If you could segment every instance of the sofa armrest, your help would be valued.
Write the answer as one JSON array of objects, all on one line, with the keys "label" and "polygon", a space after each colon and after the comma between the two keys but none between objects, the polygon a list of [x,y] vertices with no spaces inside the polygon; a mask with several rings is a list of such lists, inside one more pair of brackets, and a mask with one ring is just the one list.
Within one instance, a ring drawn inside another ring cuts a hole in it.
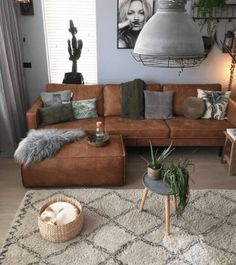
[{"label": "sofa armrest", "polygon": [[39,109],[42,105],[42,102],[41,97],[38,97],[31,107],[30,108],[26,113],[26,118],[27,122],[28,130],[33,129],[35,129],[39,127],[40,121]]},{"label": "sofa armrest", "polygon": [[236,101],[231,98],[230,97],[229,102],[227,113],[227,116],[228,120],[232,125],[236,127]]}]

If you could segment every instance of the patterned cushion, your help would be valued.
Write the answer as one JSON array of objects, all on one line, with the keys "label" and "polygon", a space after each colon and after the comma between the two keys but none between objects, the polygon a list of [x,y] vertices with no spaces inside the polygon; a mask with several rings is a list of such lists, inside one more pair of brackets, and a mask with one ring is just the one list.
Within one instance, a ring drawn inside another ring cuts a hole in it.
[{"label": "patterned cushion", "polygon": [[94,98],[92,99],[80,100],[76,101],[72,101],[72,105],[74,114],[74,118],[77,119],[82,119],[89,118],[98,117],[96,105],[96,99]]},{"label": "patterned cushion", "polygon": [[231,92],[229,91],[226,92],[222,91],[210,91],[198,89],[198,98],[202,98],[205,101],[206,105],[206,111],[202,118],[206,119],[210,119],[223,120],[225,117],[226,110],[228,105],[229,97]]},{"label": "patterned cushion", "polygon": [[147,91],[148,90],[144,91],[145,99],[145,119],[169,119],[173,117],[172,111],[173,107],[172,105],[173,97],[173,92],[171,91],[167,92]]},{"label": "patterned cushion", "polygon": [[48,107],[44,107],[39,109],[40,115],[41,120],[43,124],[52,124],[69,121],[73,120],[73,112],[71,103],[67,103],[67,104],[56,105]]},{"label": "patterned cushion", "polygon": [[73,94],[72,94],[71,90],[63,90],[65,91],[49,92],[43,92],[40,94],[43,102],[44,107],[50,107],[48,106],[58,105],[66,103],[69,103]]}]

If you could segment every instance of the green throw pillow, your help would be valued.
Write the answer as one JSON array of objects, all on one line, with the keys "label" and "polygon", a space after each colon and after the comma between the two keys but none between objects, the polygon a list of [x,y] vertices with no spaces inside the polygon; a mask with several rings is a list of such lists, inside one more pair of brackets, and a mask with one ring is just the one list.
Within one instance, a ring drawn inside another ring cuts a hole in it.
[{"label": "green throw pillow", "polygon": [[72,104],[70,103],[66,103],[68,104],[57,105],[49,107],[44,107],[39,109],[40,113],[40,117],[43,124],[51,124],[69,121],[73,120],[73,113]]},{"label": "green throw pillow", "polygon": [[96,99],[94,98],[92,99],[80,100],[76,101],[72,101],[72,105],[74,114],[74,118],[77,119],[82,119],[89,118],[98,117],[96,106]]},{"label": "green throw pillow", "polygon": [[197,89],[198,93],[198,98],[200,98],[204,100],[206,104],[206,109],[205,114],[201,117],[204,119],[211,119],[222,120],[225,118],[226,110],[228,105],[229,97],[231,92],[229,91],[223,92],[225,91],[210,91],[199,89]]}]

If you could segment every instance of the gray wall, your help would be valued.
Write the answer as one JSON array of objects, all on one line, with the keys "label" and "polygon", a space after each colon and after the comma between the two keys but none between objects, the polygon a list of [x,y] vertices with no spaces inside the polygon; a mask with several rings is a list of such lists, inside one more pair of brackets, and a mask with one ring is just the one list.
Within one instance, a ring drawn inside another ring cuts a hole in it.
[{"label": "gray wall", "polygon": [[[44,30],[44,25],[43,25],[41,1],[37,0],[33,2],[34,4],[34,16],[22,16],[20,13],[19,4],[17,9],[18,13],[18,17],[19,25],[21,36],[21,42],[23,53],[23,58],[24,62],[31,62],[33,68],[25,68],[24,70],[26,79],[26,83],[29,93],[30,104],[39,96],[40,92],[45,90],[45,87],[48,82],[48,72],[46,52]],[[25,38],[25,42],[23,42],[23,38]]]},{"label": "gray wall", "polygon": [[140,65],[132,58],[130,49],[117,49],[117,44],[116,40],[117,32],[117,0],[96,0],[97,16],[97,41],[98,83],[111,83],[115,82],[117,83],[130,80],[137,77],[142,79],[147,82],[174,83],[206,83],[219,82],[225,87],[227,87],[229,75],[230,59],[229,55],[220,53],[222,52],[215,46],[212,50],[207,59],[203,62],[201,66],[196,68],[186,69],[179,75],[179,69],[164,69]]},{"label": "gray wall", "polygon": [[[117,44],[116,40],[117,36],[117,0],[96,0],[97,34],[97,53],[98,75],[98,83],[118,83],[123,82],[137,78],[141,78],[146,82],[173,83],[207,83],[218,82],[227,87],[229,77],[230,57],[226,54],[222,54],[220,50],[215,46],[208,57],[199,68],[185,69],[179,77],[179,69],[165,69],[141,66],[132,58],[130,49],[117,49]],[[45,85],[49,82],[45,42],[43,19],[41,0],[36,0],[34,3],[34,16],[21,16],[18,9],[18,16],[21,36],[26,38],[26,42],[22,42],[24,62],[32,62],[32,69],[25,69],[26,81],[31,103],[36,99],[40,92],[45,90]]]}]

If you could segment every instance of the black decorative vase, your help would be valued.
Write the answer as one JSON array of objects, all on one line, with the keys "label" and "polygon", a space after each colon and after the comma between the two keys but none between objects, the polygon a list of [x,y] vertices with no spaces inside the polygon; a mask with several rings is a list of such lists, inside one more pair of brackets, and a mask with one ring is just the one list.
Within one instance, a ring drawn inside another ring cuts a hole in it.
[{"label": "black decorative vase", "polygon": [[71,72],[68,72],[67,74],[66,72],[63,80],[63,83],[70,84],[84,84],[84,79],[82,74],[81,73],[77,73],[75,74]]},{"label": "black decorative vase", "polygon": [[214,39],[212,37],[206,36],[202,36],[203,41],[204,45],[205,52],[208,54],[211,50],[214,44]]}]

